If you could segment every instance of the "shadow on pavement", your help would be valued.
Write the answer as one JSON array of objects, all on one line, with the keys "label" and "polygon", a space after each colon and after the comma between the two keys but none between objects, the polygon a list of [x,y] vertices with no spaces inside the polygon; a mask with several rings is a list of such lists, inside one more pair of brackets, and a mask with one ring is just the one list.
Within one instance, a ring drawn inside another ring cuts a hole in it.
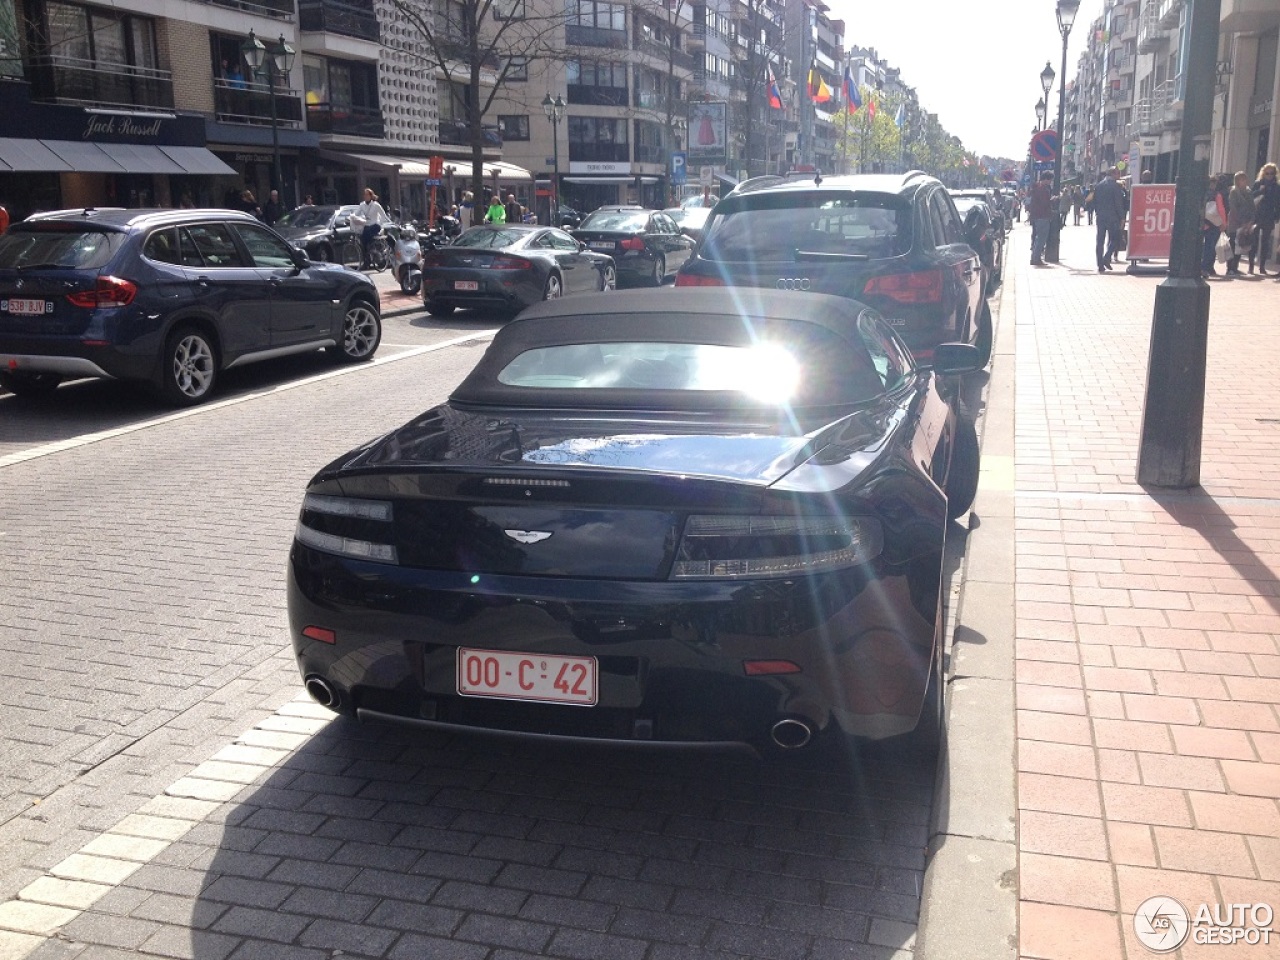
[{"label": "shadow on pavement", "polygon": [[777,960],[846,957],[887,959],[914,942],[934,763],[879,747],[849,760],[833,749],[768,763],[718,756],[682,756],[453,737],[335,719],[215,815],[146,865],[63,932],[73,941],[108,942],[142,920],[134,947],[204,960],[257,957],[285,960],[346,956],[409,958],[557,957],[686,960],[755,956]]}]

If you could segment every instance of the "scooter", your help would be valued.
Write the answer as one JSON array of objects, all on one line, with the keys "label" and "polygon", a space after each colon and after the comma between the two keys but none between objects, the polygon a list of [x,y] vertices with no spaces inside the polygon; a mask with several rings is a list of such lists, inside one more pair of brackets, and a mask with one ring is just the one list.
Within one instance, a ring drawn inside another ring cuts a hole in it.
[{"label": "scooter", "polygon": [[412,225],[406,224],[399,227],[393,251],[394,271],[402,292],[408,295],[416,295],[421,287],[422,251],[417,232]]}]

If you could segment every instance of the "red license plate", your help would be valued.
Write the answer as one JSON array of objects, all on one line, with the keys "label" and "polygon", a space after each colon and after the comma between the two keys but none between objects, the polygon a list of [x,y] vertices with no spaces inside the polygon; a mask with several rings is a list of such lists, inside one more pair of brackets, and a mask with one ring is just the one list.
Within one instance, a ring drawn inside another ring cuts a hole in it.
[{"label": "red license plate", "polygon": [[459,648],[457,656],[457,693],[466,696],[593,706],[598,702],[598,670],[596,658],[576,657]]},{"label": "red license plate", "polygon": [[52,302],[41,299],[27,299],[11,298],[2,304],[4,310],[10,314],[19,315],[41,315],[52,311]]},{"label": "red license plate", "polygon": [[471,281],[459,280],[454,283],[455,290],[462,291],[478,291],[479,287],[478,281]]}]

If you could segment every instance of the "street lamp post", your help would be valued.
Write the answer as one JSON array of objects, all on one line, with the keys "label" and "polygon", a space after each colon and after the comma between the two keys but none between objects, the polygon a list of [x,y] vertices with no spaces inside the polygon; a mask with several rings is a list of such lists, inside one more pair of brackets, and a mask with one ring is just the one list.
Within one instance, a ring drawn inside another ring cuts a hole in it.
[{"label": "street lamp post", "polygon": [[553,129],[553,167],[552,190],[550,220],[552,226],[561,226],[558,222],[559,217],[558,150],[558,125],[565,113],[566,103],[558,94],[553,98],[549,91],[542,102],[544,113],[551,122]]},{"label": "street lamp post", "polygon": [[[1065,148],[1065,92],[1069,35],[1080,5],[1080,0],[1057,0],[1056,10],[1058,27],[1062,40],[1061,72],[1063,81],[1059,86],[1059,100],[1057,118],[1058,144],[1054,164],[1054,193],[1062,194],[1062,154]],[[1059,215],[1060,206],[1052,214],[1045,259],[1053,264],[1059,262],[1061,223]]]},{"label": "street lamp post", "polygon": [[279,130],[276,97],[276,74],[287,78],[293,66],[295,55],[294,49],[288,45],[282,34],[270,52],[251,29],[248,39],[241,46],[241,53],[252,74],[265,73],[268,81],[272,137],[273,161],[273,174],[272,189],[278,190],[283,200],[285,196],[279,140]]},{"label": "street lamp post", "polygon": [[1035,132],[1043,131],[1047,113],[1047,107],[1044,99],[1042,98],[1036,102],[1035,111],[1038,121],[1038,125]]}]

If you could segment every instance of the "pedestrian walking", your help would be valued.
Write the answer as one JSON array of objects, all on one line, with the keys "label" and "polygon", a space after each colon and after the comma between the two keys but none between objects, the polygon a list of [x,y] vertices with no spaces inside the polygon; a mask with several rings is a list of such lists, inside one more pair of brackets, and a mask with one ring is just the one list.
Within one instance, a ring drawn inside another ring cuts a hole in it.
[{"label": "pedestrian walking", "polygon": [[1068,215],[1073,205],[1073,188],[1069,186],[1062,186],[1058,201],[1058,205],[1059,221],[1062,226],[1066,225]]},{"label": "pedestrian walking", "polygon": [[[1280,183],[1277,183],[1277,164],[1268,162],[1260,169],[1257,180],[1250,190],[1256,202],[1254,245],[1259,275],[1266,276],[1266,264],[1271,252],[1272,235],[1276,223],[1280,216]],[[1250,272],[1253,272],[1253,257],[1250,259]]]},{"label": "pedestrian walking", "polygon": [[1084,195],[1081,185],[1073,185],[1072,191],[1073,225],[1077,226],[1081,225],[1084,203]]},{"label": "pedestrian walking", "polygon": [[278,219],[282,216],[285,211],[281,202],[278,190],[272,189],[269,194],[269,198],[263,208],[263,216],[264,222],[270,225],[274,225]]},{"label": "pedestrian walking", "polygon": [[487,223],[498,225],[505,224],[507,219],[506,214],[506,209],[498,195],[494,194],[483,220]]},{"label": "pedestrian walking", "polygon": [[514,194],[515,193],[508,193],[507,202],[505,208],[506,223],[519,223],[523,222],[523,211]]},{"label": "pedestrian walking", "polygon": [[1216,249],[1218,240],[1227,224],[1227,212],[1226,205],[1220,189],[1218,177],[1209,177],[1205,196],[1201,229],[1202,235],[1201,269],[1203,277],[1218,276],[1216,268]]},{"label": "pedestrian walking", "polygon": [[1045,171],[1032,189],[1027,201],[1027,214],[1032,226],[1032,238],[1031,265],[1044,265],[1043,256],[1049,233],[1050,223],[1054,208],[1054,197],[1052,193],[1053,172]]},{"label": "pedestrian walking", "polygon": [[1248,254],[1250,259],[1249,273],[1253,274],[1253,236],[1256,214],[1256,204],[1249,188],[1248,177],[1242,170],[1234,174],[1234,184],[1228,195],[1227,202],[1227,230],[1232,246],[1232,258],[1227,262],[1226,276],[1243,276],[1240,270],[1240,263],[1243,255]]},{"label": "pedestrian walking", "polygon": [[263,212],[254,195],[252,190],[246,188],[242,192],[240,198],[240,209],[249,213],[257,219],[262,220],[263,216]]},{"label": "pedestrian walking", "polygon": [[1095,250],[1098,273],[1102,273],[1112,269],[1112,262],[1120,243],[1120,236],[1126,217],[1125,195],[1117,180],[1118,170],[1112,166],[1093,188],[1093,202],[1096,227],[1096,241]]}]

